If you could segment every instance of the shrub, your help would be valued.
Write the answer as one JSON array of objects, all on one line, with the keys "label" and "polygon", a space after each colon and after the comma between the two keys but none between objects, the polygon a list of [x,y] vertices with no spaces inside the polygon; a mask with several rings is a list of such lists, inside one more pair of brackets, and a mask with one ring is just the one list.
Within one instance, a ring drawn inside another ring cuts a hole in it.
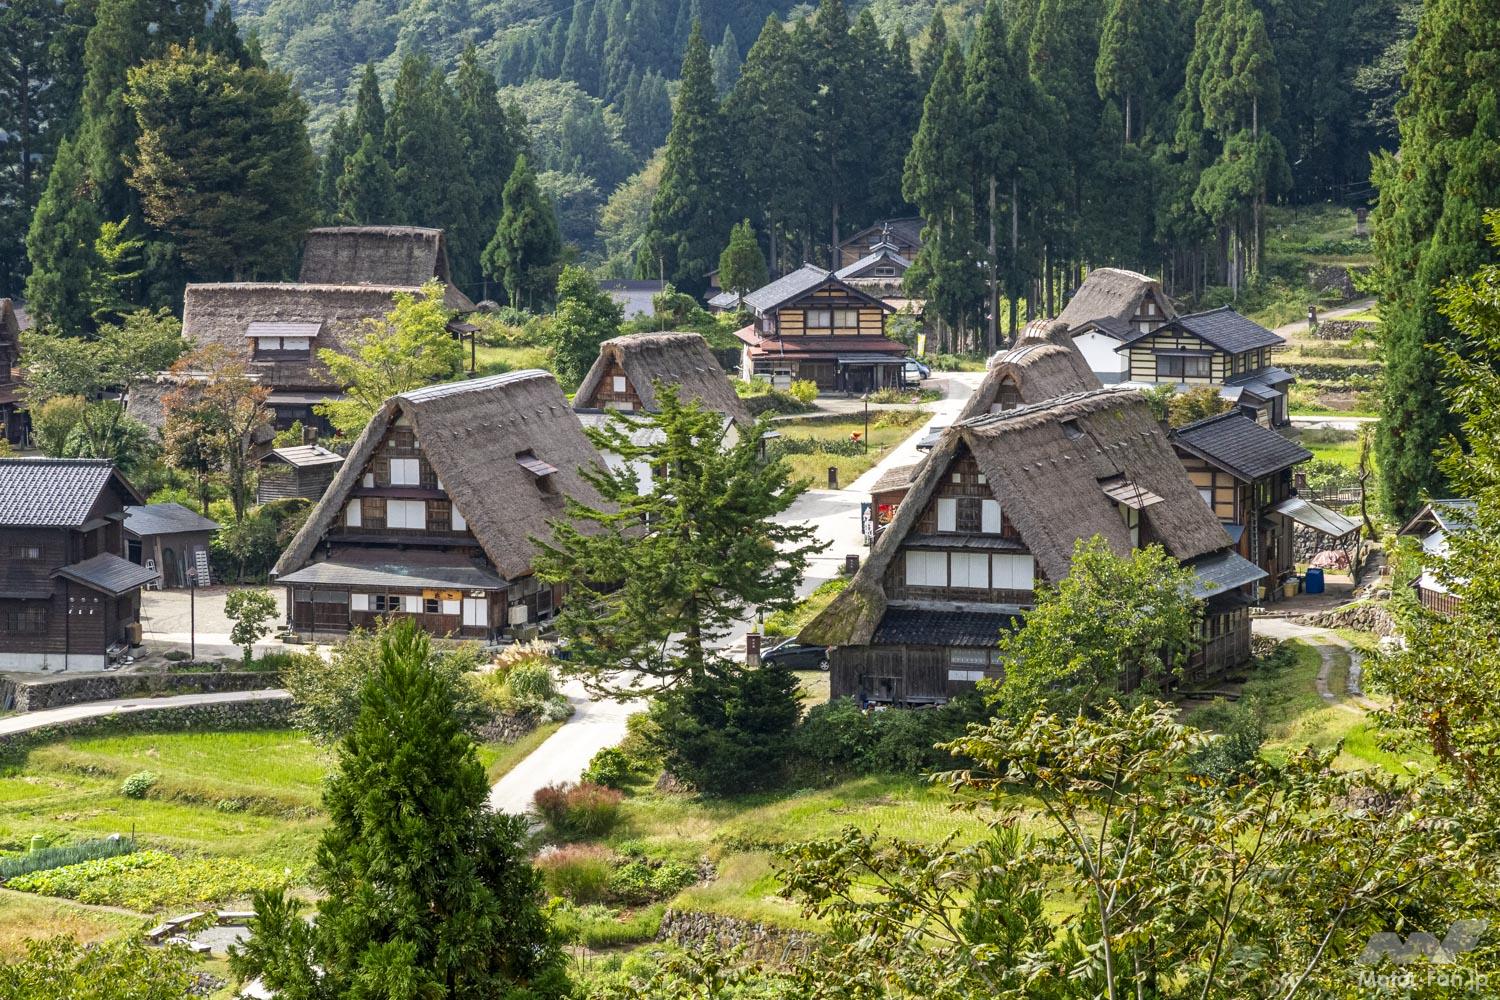
[{"label": "shrub", "polygon": [[1260,713],[1252,702],[1240,701],[1232,702],[1216,697],[1211,703],[1191,712],[1185,721],[1196,728],[1211,730],[1217,734],[1212,742],[1189,759],[1189,766],[1193,773],[1217,783],[1228,781],[1244,773],[1258,756],[1265,739],[1265,732]]},{"label": "shrub", "polygon": [[187,651],[175,650],[170,650],[163,654],[165,659],[170,662],[178,662],[185,661],[190,659],[190,655]]},{"label": "shrub", "polygon": [[610,893],[614,855],[607,848],[589,845],[577,845],[558,848],[538,856],[534,864],[549,895],[566,899],[576,904],[603,902]]},{"label": "shrub", "polygon": [[530,662],[517,665],[506,676],[506,686],[512,698],[519,703],[528,704],[541,704],[556,696],[557,690],[550,665],[542,662]]},{"label": "shrub", "polygon": [[605,747],[595,754],[582,776],[582,780],[609,788],[621,790],[636,777],[630,761],[625,752],[617,747]]},{"label": "shrub", "polygon": [[807,413],[815,409],[811,404],[804,403],[787,393],[772,389],[760,394],[753,394],[745,397],[745,406],[754,417],[769,413],[787,415]]},{"label": "shrub", "polygon": [[793,398],[804,404],[811,404],[818,398],[819,392],[816,381],[799,379],[791,382],[788,391]]},{"label": "shrub", "polygon": [[266,652],[251,662],[249,669],[256,672],[279,673],[294,660],[296,652],[285,650],[272,650]]},{"label": "shrub", "polygon": [[106,858],[130,853],[135,850],[135,841],[120,837],[93,840],[62,846],[40,848],[24,854],[0,859],[0,879],[8,879],[33,872],[44,871],[102,858]]},{"label": "shrub", "polygon": [[636,712],[626,718],[626,734],[616,748],[623,754],[630,769],[639,774],[648,775],[653,773],[661,766],[660,743],[660,728],[647,712]]},{"label": "shrub", "polygon": [[610,831],[618,821],[620,806],[623,797],[619,791],[585,781],[577,784],[565,783],[543,787],[534,794],[533,801],[534,807],[552,833],[564,839],[575,839],[600,836]]},{"label": "shrub", "polygon": [[[658,934],[664,907],[654,906],[624,916],[605,906],[595,904],[578,906],[560,900],[549,908],[548,914],[551,924],[562,939],[595,950],[653,941]],[[591,991],[590,996],[599,995]]]},{"label": "shrub", "polygon": [[127,776],[122,783],[120,791],[123,796],[134,799],[144,799],[148,792],[158,781],[158,777],[155,773],[148,770],[143,770]]},{"label": "shrub", "polygon": [[849,578],[840,577],[823,582],[807,596],[792,608],[774,612],[765,619],[764,634],[769,637],[794,635],[814,617],[830,604],[834,598],[849,585]]},{"label": "shrub", "polygon": [[693,869],[676,861],[653,862],[646,859],[634,859],[614,868],[609,877],[609,896],[624,905],[640,905],[668,899],[698,881],[698,873]]},{"label": "shrub", "polygon": [[707,795],[725,795],[771,786],[779,781],[787,761],[787,743],[801,713],[797,678],[780,664],[750,670],[724,664],[721,670],[686,687],[670,691],[653,702],[649,713],[660,729],[657,739],[665,766],[677,777],[687,780]]},{"label": "shrub", "polygon": [[981,699],[974,694],[957,698],[940,707],[918,710],[861,711],[853,699],[841,698],[813,707],[794,735],[792,755],[810,779],[842,774],[900,774],[917,775],[955,766],[952,755],[936,746],[963,735],[969,723],[983,720],[987,715]]},{"label": "shrub", "polygon": [[891,410],[881,411],[873,422],[873,426],[881,428],[895,427],[900,428],[911,427],[925,423],[931,416],[931,411],[924,409],[915,410]]}]

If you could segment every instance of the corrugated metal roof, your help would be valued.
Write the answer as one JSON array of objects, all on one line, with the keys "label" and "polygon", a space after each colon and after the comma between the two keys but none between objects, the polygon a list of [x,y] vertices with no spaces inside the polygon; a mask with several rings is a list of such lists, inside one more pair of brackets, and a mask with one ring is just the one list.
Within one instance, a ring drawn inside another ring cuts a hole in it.
[{"label": "corrugated metal roof", "polygon": [[1164,501],[1162,497],[1124,478],[1101,483],[1102,491],[1112,499],[1133,509],[1140,510]]},{"label": "corrugated metal roof", "polygon": [[966,611],[941,612],[922,609],[892,608],[884,615],[871,640],[871,645],[924,645],[978,648],[997,646],[1001,632],[1014,630],[1024,622],[1020,614],[970,612]]},{"label": "corrugated metal roof", "polygon": [[277,579],[276,583],[294,585],[326,585],[363,588],[394,587],[438,587],[468,590],[503,590],[508,584],[503,578],[470,562],[451,557],[445,561],[423,558],[419,553],[391,553],[366,559],[354,558],[337,558],[311,564]]},{"label": "corrugated metal roof", "polygon": [[248,324],[245,335],[249,338],[276,337],[298,337],[315,338],[321,330],[322,322],[270,321],[256,321]]},{"label": "corrugated metal roof", "polygon": [[118,597],[158,579],[159,573],[145,568],[113,554],[104,553],[56,570],[51,574]]},{"label": "corrugated metal roof", "polygon": [[309,467],[328,464],[340,464],[345,460],[342,455],[317,445],[303,445],[290,447],[273,449],[271,455],[277,459],[295,467]]},{"label": "corrugated metal roof", "polygon": [[105,459],[9,458],[0,460],[0,525],[77,527],[84,523],[106,485],[115,473],[113,464]]},{"label": "corrugated metal roof", "polygon": [[126,506],[125,511],[127,518],[125,525],[126,530],[138,536],[145,536],[186,532],[217,531],[222,525],[174,502],[138,506]]},{"label": "corrugated metal roof", "polygon": [[1187,566],[1195,575],[1192,594],[1195,598],[1202,600],[1265,578],[1268,574],[1258,566],[1233,551],[1227,550],[1205,556],[1193,561]]},{"label": "corrugated metal roof", "polygon": [[1291,497],[1271,509],[1276,513],[1281,514],[1300,524],[1309,527],[1334,538],[1339,538],[1358,530],[1361,522],[1299,497]]}]

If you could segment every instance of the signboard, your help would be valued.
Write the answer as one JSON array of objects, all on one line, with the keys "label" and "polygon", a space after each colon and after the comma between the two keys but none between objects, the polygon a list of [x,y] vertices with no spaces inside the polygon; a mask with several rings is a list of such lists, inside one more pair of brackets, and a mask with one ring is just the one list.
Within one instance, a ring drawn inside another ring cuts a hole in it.
[{"label": "signboard", "polygon": [[919,357],[926,355],[926,343],[927,335],[924,331],[917,334],[916,353]]},{"label": "signboard", "polygon": [[446,590],[426,589],[421,592],[424,599],[431,600],[457,601],[462,599],[463,593],[457,590]]}]

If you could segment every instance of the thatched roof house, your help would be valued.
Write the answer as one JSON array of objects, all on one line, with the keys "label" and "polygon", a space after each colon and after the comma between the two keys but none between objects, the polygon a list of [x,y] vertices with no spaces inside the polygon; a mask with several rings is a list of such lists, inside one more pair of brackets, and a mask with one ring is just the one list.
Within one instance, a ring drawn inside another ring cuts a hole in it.
[{"label": "thatched roof house", "polygon": [[306,284],[335,285],[364,285],[417,287],[434,278],[445,284],[447,307],[462,312],[473,311],[474,305],[452,282],[444,234],[441,229],[391,226],[345,226],[311,229],[305,238],[299,282]]},{"label": "thatched roof house", "polygon": [[1095,373],[1104,384],[1116,384],[1126,379],[1129,367],[1116,352],[1130,336],[1152,331],[1177,316],[1175,308],[1158,281],[1140,273],[1116,268],[1096,268],[1090,272],[1057,318],[1063,323]]},{"label": "thatched roof house", "polygon": [[564,517],[566,497],[597,505],[601,498],[578,470],[601,463],[550,372],[527,370],[415,390],[390,398],[368,423],[316,509],[276,565],[274,575],[288,588],[292,625],[299,632],[348,630],[394,612],[411,615],[431,631],[491,639],[505,629],[551,616],[561,590],[537,583],[533,575],[534,539],[551,536],[550,521]]},{"label": "thatched roof house", "polygon": [[723,414],[727,420],[742,429],[753,426],[754,420],[703,337],[694,332],[644,333],[619,337],[603,342],[599,355],[574,396],[574,409],[581,413],[614,410],[657,412],[656,386],[676,386],[681,401],[696,401],[707,409]]},{"label": "thatched roof house", "polygon": [[[802,631],[802,641],[834,647],[832,693],[900,703],[944,700],[995,668],[987,654],[1000,628],[1009,628],[1032,602],[1036,581],[1057,582],[1068,575],[1075,542],[1098,535],[1118,554],[1155,542],[1199,575],[1198,596],[1210,601],[1211,635],[1225,637],[1202,655],[1210,666],[1220,666],[1248,655],[1248,621],[1238,589],[1265,574],[1231,551],[1228,536],[1192,485],[1143,396],[1134,390],[1098,389],[1011,410],[974,416],[947,429],[851,585]],[[924,615],[946,614],[951,634],[943,635]],[[970,653],[952,654],[951,649],[978,650],[977,661]]]}]

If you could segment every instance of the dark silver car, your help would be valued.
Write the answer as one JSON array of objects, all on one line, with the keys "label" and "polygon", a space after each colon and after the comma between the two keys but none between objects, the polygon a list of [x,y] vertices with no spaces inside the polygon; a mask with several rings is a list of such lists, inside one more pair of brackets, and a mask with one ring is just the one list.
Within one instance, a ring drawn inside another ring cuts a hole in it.
[{"label": "dark silver car", "polygon": [[828,670],[828,647],[798,643],[795,639],[787,639],[762,652],[760,658],[762,665],[775,663],[790,669],[811,669]]}]

